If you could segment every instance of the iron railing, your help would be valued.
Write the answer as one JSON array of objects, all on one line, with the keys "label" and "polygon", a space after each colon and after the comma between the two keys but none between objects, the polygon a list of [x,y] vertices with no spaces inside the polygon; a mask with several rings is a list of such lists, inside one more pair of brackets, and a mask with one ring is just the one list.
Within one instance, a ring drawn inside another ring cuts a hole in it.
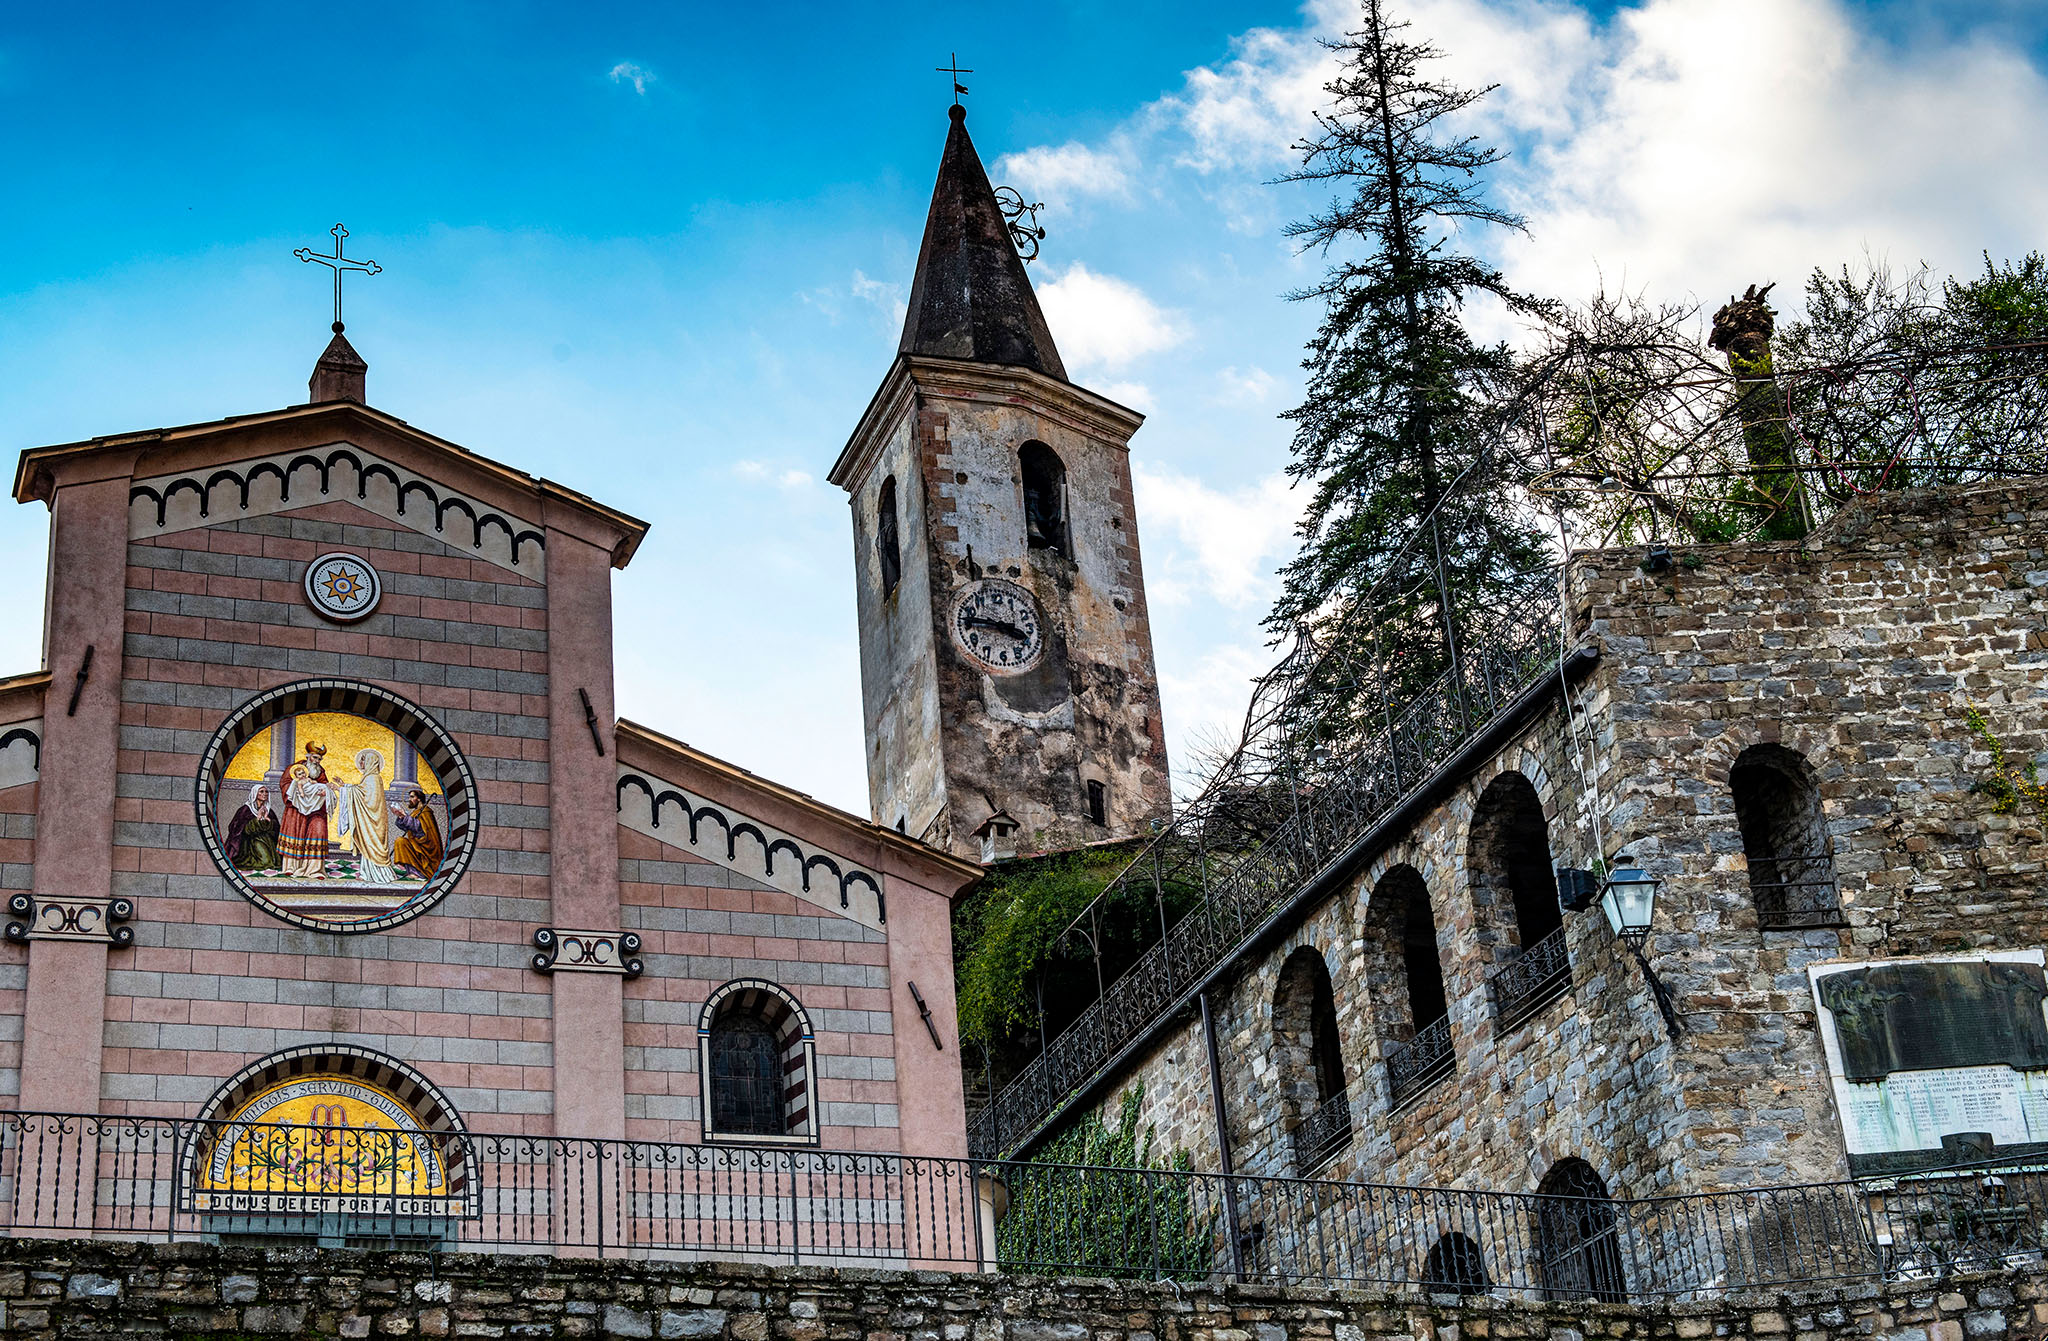
[{"label": "iron railing", "polygon": [[0,1231],[4,1234],[413,1246],[454,1252],[534,1247],[640,1258],[782,1261],[1386,1287],[1524,1297],[1701,1298],[1866,1280],[1924,1281],[1957,1270],[2039,1263],[2048,1234],[2048,1169],[2007,1164],[1866,1180],[1627,1199],[1391,1186],[1326,1180],[631,1141],[368,1130],[151,1118],[0,1113]]},{"label": "iron railing", "polygon": [[1757,857],[1748,858],[1749,879],[1760,928],[1781,930],[1836,927],[1844,922],[1830,855],[1822,854],[1771,858]]},{"label": "iron railing", "polygon": [[1560,928],[1506,960],[1496,968],[1489,982],[1502,1030],[1513,1028],[1568,991],[1571,985],[1571,968],[1565,930]]},{"label": "iron railing", "polygon": [[[1076,920],[1081,929],[1118,903],[1157,904],[1159,935],[1086,1009],[969,1119],[969,1151],[984,1158],[1015,1151],[1044,1131],[1081,1088],[1166,1014],[1185,1005],[1204,978],[1233,957],[1278,911],[1398,808],[1433,782],[1463,747],[1546,677],[1556,675],[1561,647],[1557,574],[1533,574],[1517,600],[1503,596],[1443,634],[1449,667],[1412,693],[1399,693],[1388,676],[1345,660],[1373,661],[1371,630],[1341,629],[1319,646],[1304,632],[1293,652],[1256,688],[1243,743],[1195,800],[1182,808]],[[1168,890],[1192,892],[1193,906],[1168,926]]]},{"label": "iron railing", "polygon": [[1422,1028],[1407,1042],[1393,1045],[1387,1049],[1386,1058],[1390,1089],[1390,1106],[1397,1109],[1455,1070],[1455,1057],[1449,1015],[1444,1015]]},{"label": "iron railing", "polygon": [[1351,1108],[1347,1092],[1340,1092],[1321,1104],[1292,1130],[1296,1170],[1303,1176],[1313,1172],[1348,1145],[1353,1129]]}]

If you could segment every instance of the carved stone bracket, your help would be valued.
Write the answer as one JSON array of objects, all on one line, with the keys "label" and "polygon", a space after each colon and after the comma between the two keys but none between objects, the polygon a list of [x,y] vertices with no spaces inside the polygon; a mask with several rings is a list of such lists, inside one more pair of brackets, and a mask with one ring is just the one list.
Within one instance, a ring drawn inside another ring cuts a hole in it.
[{"label": "carved stone bracket", "polygon": [[93,941],[126,947],[134,942],[134,930],[122,924],[134,916],[135,906],[131,900],[119,897],[108,899],[41,897],[25,892],[17,892],[8,897],[7,908],[10,918],[3,931],[7,940],[18,942],[38,940]]},{"label": "carved stone bracket", "polygon": [[636,933],[563,929],[543,927],[534,932],[533,941],[539,952],[532,957],[532,968],[543,973],[563,971],[610,973],[634,979],[644,973],[644,963],[636,957],[643,941]]}]

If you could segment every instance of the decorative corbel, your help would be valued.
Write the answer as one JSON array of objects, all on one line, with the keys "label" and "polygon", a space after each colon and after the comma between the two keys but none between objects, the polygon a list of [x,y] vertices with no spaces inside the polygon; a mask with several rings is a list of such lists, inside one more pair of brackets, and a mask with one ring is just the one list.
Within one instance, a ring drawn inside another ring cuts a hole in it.
[{"label": "decorative corbel", "polygon": [[644,972],[644,963],[635,957],[643,944],[637,933],[561,929],[542,926],[534,932],[533,941],[538,951],[531,959],[532,968],[543,973],[564,971],[618,974],[628,979],[636,978]]},{"label": "decorative corbel", "polygon": [[134,916],[135,906],[129,898],[64,898],[17,892],[9,895],[6,908],[12,919],[5,924],[4,935],[9,941],[60,940],[97,942],[126,947],[134,942],[134,929],[123,924]]}]

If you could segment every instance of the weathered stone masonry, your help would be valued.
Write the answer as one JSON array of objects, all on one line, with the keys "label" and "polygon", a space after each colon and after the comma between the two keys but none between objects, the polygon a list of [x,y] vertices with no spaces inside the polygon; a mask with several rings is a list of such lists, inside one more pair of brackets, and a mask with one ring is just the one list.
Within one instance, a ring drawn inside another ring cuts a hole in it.
[{"label": "weathered stone masonry", "polygon": [[[1597,668],[1571,692],[1572,717],[1554,706],[1215,995],[1231,1141],[1241,1171],[1297,1174],[1286,1134],[1302,1113],[1272,1022],[1280,965],[1300,945],[1321,950],[1330,971],[1356,1133],[1327,1176],[1530,1191],[1559,1158],[1587,1159],[1617,1195],[1842,1177],[1847,1171],[1804,969],[1818,961],[2041,945],[2048,928],[2041,816],[1995,814],[1973,787],[1990,760],[1963,720],[1979,704],[2015,761],[2048,757],[2048,489],[2026,483],[1864,499],[1806,541],[1682,549],[1672,571],[1647,574],[1636,551],[1583,554],[1569,569],[1574,635],[1599,647]],[[1648,954],[1688,1028],[1674,1048],[1640,976],[1596,911],[1566,917],[1573,985],[1533,1019],[1503,1032],[1485,986],[1505,924],[1472,842],[1473,810],[1489,783],[1512,769],[1536,787],[1555,864],[1582,867],[1626,849],[1664,881]],[[1776,741],[1798,751],[1816,773],[1844,925],[1804,930],[1760,929],[1728,776],[1743,749]],[[1370,899],[1390,869],[1406,864],[1420,874],[1431,899],[1457,1057],[1455,1074],[1391,1112],[1385,1072],[1387,990],[1371,981]],[[1205,1169],[1217,1166],[1200,1027],[1183,1020],[1116,1079],[1100,1101],[1142,1082],[1145,1120]],[[1604,851],[1590,824],[1597,803]]]},{"label": "weathered stone masonry", "polygon": [[201,1341],[251,1337],[653,1337],[716,1341],[1262,1341],[1706,1341],[2033,1341],[2048,1334],[2048,1285],[2039,1274],[1987,1274],[1886,1291],[1860,1286],[1792,1298],[1686,1305],[1545,1304],[1257,1286],[1208,1286],[737,1264],[694,1264],[322,1250],[221,1249],[208,1246],[14,1241],[0,1246],[0,1334],[29,1341],[91,1335],[171,1335]]}]

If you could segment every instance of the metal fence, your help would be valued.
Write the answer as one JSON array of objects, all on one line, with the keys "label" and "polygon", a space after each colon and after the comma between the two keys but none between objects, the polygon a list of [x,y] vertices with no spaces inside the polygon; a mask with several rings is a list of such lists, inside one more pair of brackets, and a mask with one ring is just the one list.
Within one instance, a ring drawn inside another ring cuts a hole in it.
[{"label": "metal fence", "polygon": [[1012,1270],[1131,1278],[1351,1285],[1526,1298],[1701,1298],[1866,1280],[1923,1281],[1961,1270],[2039,1263],[2048,1227],[2048,1174],[2041,1169],[1976,1167],[1882,1179],[1629,1199],[1400,1187],[1335,1181],[778,1149],[41,1114],[0,1114],[0,1229],[9,1234],[408,1246],[436,1250],[544,1249],[576,1254]]},{"label": "metal fence", "polygon": [[[1453,649],[1447,668],[1413,690],[1400,688],[1374,660],[1371,630],[1343,629],[1319,646],[1304,634],[1294,651],[1256,688],[1243,743],[1197,798],[1183,807],[1081,915],[1080,927],[1120,902],[1158,905],[1158,937],[1107,984],[1100,996],[970,1117],[969,1149],[983,1158],[1021,1153],[1119,1053],[1188,999],[1205,976],[1231,959],[1278,911],[1374,828],[1433,782],[1467,744],[1559,669],[1561,616],[1555,572],[1532,574],[1519,598],[1459,615],[1456,629],[1438,629]],[[1192,895],[1191,907],[1168,926],[1167,901],[1171,891]]]}]

